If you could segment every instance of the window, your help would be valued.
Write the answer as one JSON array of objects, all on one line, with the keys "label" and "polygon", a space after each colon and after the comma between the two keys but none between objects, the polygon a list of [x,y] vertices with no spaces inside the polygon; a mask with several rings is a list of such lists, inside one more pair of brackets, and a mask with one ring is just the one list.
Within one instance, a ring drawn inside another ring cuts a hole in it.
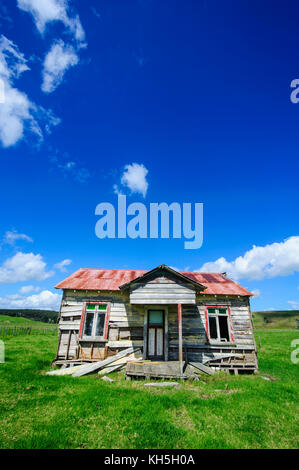
[{"label": "window", "polygon": [[149,325],[163,325],[163,321],[164,311],[152,310],[150,310],[149,313]]},{"label": "window", "polygon": [[213,307],[207,309],[207,318],[209,333],[209,337],[211,341],[228,342],[232,339],[230,338],[229,325],[229,317],[228,308],[224,307]]},{"label": "window", "polygon": [[98,337],[104,337],[105,331],[106,318],[107,310],[107,304],[101,304],[87,303],[86,305],[84,322],[83,331],[83,337],[89,337],[93,338]]}]

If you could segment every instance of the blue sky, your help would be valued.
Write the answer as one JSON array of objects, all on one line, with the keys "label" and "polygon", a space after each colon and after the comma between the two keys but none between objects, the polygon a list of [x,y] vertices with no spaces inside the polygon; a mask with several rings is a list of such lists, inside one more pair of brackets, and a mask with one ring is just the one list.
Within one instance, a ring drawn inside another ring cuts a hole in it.
[{"label": "blue sky", "polygon": [[[150,269],[162,263],[184,270],[226,271],[242,285],[260,294],[251,301],[253,309],[280,309],[299,308],[298,160],[299,140],[299,106],[290,101],[291,81],[299,77],[298,32],[299,5],[296,1],[210,1],[140,0],[128,1],[2,0],[0,4],[0,75],[5,85],[5,103],[0,104],[1,201],[0,307],[56,307],[60,297],[52,286],[79,267]],[[117,206],[116,186],[130,202],[204,203],[204,242],[199,250],[186,250],[182,239],[98,239],[95,234],[97,204],[108,201]]]}]

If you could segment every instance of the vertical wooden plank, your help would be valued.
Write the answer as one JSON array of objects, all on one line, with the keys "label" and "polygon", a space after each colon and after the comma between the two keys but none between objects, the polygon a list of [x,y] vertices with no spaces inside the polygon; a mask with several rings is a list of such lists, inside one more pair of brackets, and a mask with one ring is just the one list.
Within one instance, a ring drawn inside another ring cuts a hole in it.
[{"label": "vertical wooden plank", "polygon": [[62,336],[62,332],[60,330],[59,332],[58,345],[56,358],[58,358],[60,355],[60,348]]},{"label": "vertical wooden plank", "polygon": [[156,349],[157,347],[156,354],[158,356],[162,356],[163,354],[163,339],[164,341],[163,334],[163,329],[161,328],[157,328],[156,331]]},{"label": "vertical wooden plank", "polygon": [[66,361],[68,358],[69,351],[71,338],[72,332],[72,330],[69,331],[68,340],[66,352],[65,357]]},{"label": "vertical wooden plank", "polygon": [[183,355],[182,336],[182,308],[181,304],[178,304],[178,330],[179,348],[179,354],[180,370],[180,374],[183,375]]},{"label": "vertical wooden plank", "polygon": [[206,336],[208,342],[210,338],[208,337],[210,336],[209,329],[208,314],[207,307],[206,305],[204,311],[205,316],[206,330]]},{"label": "vertical wooden plank", "polygon": [[148,332],[148,328],[147,324],[148,314],[147,310],[145,308],[144,315],[144,322],[143,335],[144,339],[143,350],[143,359],[146,360],[147,356],[147,347],[148,337],[147,339]]},{"label": "vertical wooden plank", "polygon": [[108,327],[110,315],[110,303],[107,304],[107,309],[105,322],[104,333],[104,339],[107,339],[108,335]]},{"label": "vertical wooden plank", "polygon": [[93,357],[93,355],[94,343],[92,343],[90,351],[90,359],[94,358]]},{"label": "vertical wooden plank", "polygon": [[164,360],[167,361],[168,361],[168,308],[165,308],[165,311],[164,316],[165,314],[164,323],[164,332],[165,336],[164,345],[165,349],[164,354]]},{"label": "vertical wooden plank", "polygon": [[148,349],[148,355],[151,356],[155,356],[156,354],[156,329],[154,328],[149,328]]},{"label": "vertical wooden plank", "polygon": [[82,338],[83,330],[84,319],[85,315],[86,307],[86,302],[83,303],[82,312],[80,326],[79,332],[79,336],[80,340]]},{"label": "vertical wooden plank", "polygon": [[232,342],[234,342],[234,337],[232,324],[231,317],[231,310],[229,305],[228,307],[228,311],[229,321],[230,337]]},{"label": "vertical wooden plank", "polygon": [[188,361],[188,358],[187,347],[183,348],[185,349],[185,362],[187,365]]}]

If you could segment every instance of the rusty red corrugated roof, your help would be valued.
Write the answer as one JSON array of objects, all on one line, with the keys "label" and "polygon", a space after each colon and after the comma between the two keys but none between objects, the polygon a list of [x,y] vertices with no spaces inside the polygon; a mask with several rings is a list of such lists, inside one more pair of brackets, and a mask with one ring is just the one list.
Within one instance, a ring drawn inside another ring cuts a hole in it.
[{"label": "rusty red corrugated roof", "polygon": [[[55,288],[60,289],[91,290],[99,290],[118,291],[120,286],[129,282],[144,274],[149,271],[139,270],[113,269],[95,269],[81,268],[55,286]],[[188,277],[192,280],[198,282],[206,287],[202,294],[252,296],[253,294],[232,280],[219,273],[184,272],[180,273]]]}]

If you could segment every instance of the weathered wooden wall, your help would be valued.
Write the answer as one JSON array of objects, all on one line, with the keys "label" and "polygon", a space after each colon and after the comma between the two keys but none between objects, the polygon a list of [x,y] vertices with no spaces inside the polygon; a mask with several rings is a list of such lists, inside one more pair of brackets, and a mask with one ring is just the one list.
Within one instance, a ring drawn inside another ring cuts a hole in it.
[{"label": "weathered wooden wall", "polygon": [[[246,362],[250,366],[257,367],[256,355],[256,351],[249,300],[247,297],[225,296],[216,296],[200,294],[197,297],[196,305],[192,306],[182,306],[183,349],[189,361],[201,361],[209,358],[218,359],[225,354],[234,353],[242,355],[242,363]],[[234,336],[234,346],[227,345],[210,345],[207,341],[205,310],[208,305],[226,306],[230,307],[232,331]],[[178,360],[178,322],[177,309],[175,306],[171,306],[168,311],[169,333],[169,360]]]},{"label": "weathered wooden wall", "polygon": [[[145,305],[141,304],[130,305],[130,296],[129,292],[101,291],[76,291],[66,290],[63,295],[59,323],[60,337],[57,356],[60,359],[70,359],[81,358],[91,360],[100,360],[124,348],[132,346],[143,348]],[[247,297],[225,296],[210,296],[202,294],[196,294],[196,304],[183,305],[182,309],[183,315],[183,345],[190,361],[201,361],[211,357],[216,358],[224,353],[237,352],[244,356],[242,360],[252,367],[256,366],[256,349],[254,339],[249,301]],[[86,341],[78,341],[78,337],[83,306],[86,300],[95,301],[104,301],[110,303],[110,313],[108,331],[108,342],[93,343]],[[220,347],[207,344],[207,340],[205,320],[205,306],[216,305],[230,306],[231,319],[235,343],[234,347],[224,345]],[[168,360],[178,360],[178,306],[168,302]],[[143,303],[149,305],[147,301]]]},{"label": "weathered wooden wall", "polygon": [[[93,348],[90,342],[86,341],[80,341],[80,357],[88,359],[98,359],[113,353],[117,350],[131,346],[143,346],[144,309],[143,306],[131,306],[129,303],[129,294],[119,292],[103,291],[99,292],[95,291],[76,291],[66,290],[63,295],[60,314],[59,328],[61,335],[57,357],[72,359],[76,358],[79,345],[77,341],[78,337],[82,312],[85,301],[102,301],[110,303],[110,312],[108,330],[108,341],[94,343]],[[94,349],[90,355],[91,348]]]}]

